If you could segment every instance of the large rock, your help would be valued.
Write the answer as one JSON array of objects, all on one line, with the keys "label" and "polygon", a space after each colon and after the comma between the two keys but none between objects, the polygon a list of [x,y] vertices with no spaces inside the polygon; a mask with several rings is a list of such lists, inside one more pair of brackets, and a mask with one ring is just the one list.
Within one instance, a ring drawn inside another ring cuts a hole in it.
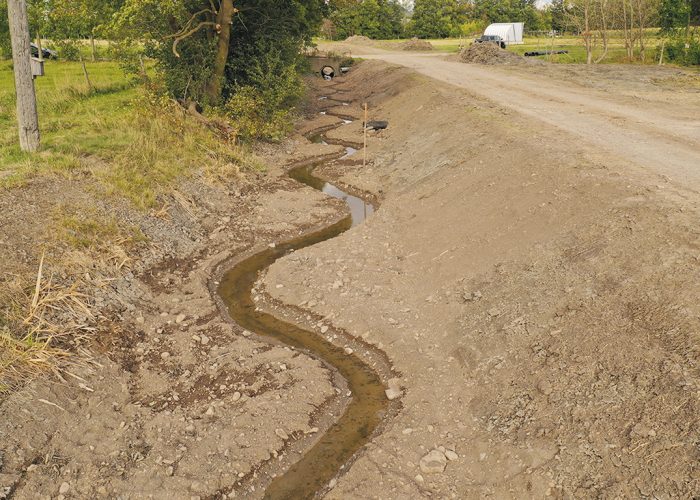
[{"label": "large rock", "polygon": [[443,472],[447,463],[447,459],[444,453],[439,450],[435,449],[424,456],[421,459],[419,464],[421,472],[426,474],[439,473]]}]

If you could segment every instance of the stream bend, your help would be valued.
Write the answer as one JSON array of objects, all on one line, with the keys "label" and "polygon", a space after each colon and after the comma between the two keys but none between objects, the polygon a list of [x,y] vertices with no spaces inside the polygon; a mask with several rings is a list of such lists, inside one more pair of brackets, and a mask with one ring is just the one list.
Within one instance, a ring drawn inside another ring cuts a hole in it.
[{"label": "stream bend", "polygon": [[375,208],[363,200],[347,193],[313,175],[317,162],[291,169],[289,175],[296,180],[347,202],[352,214],[332,225],[311,234],[296,238],[266,249],[243,260],[223,275],[217,290],[224,302],[232,319],[243,328],[303,351],[333,367],[346,381],[352,397],[344,412],[306,453],[283,474],[275,478],[266,489],[265,498],[274,499],[311,498],[328,484],[361,447],[369,441],[389,408],[384,385],[378,373],[355,354],[347,354],[343,347],[333,344],[317,333],[287,322],[257,309],[252,296],[252,290],[260,273],[286,254],[335,237],[362,221]]}]

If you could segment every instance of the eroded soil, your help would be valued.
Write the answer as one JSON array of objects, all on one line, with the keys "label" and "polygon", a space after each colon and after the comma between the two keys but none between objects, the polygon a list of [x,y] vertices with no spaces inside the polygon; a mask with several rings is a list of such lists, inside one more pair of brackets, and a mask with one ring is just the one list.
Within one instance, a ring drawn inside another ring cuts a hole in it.
[{"label": "eroded soil", "polygon": [[[323,109],[358,120],[364,100],[369,103],[370,119],[388,119],[389,129],[368,134],[368,166],[352,159],[319,167],[315,173],[381,201],[381,208],[363,224],[334,239],[291,254],[274,265],[258,284],[260,307],[317,328],[320,335],[332,335],[336,327],[363,343],[383,352],[401,378],[401,412],[384,423],[383,431],[327,487],[329,498],[635,497],[688,498],[699,494],[700,332],[700,256],[699,203],[692,168],[682,178],[660,171],[681,157],[654,154],[655,169],[612,142],[602,149],[532,112],[518,113],[514,103],[500,102],[384,62],[365,61],[332,85],[345,93],[340,101],[319,100],[326,84],[319,79],[300,133],[335,126],[337,118],[318,114]],[[276,469],[272,466],[303,452],[343,409],[343,383],[323,365],[305,355],[247,334],[221,318],[208,287],[220,263],[341,218],[344,206],[287,178],[282,167],[342,151],[343,145],[314,144],[299,136],[267,152],[268,175],[221,188],[197,182],[183,188],[192,203],[166,221],[129,216],[161,245],[100,296],[105,305],[104,353],[63,381],[41,378],[0,407],[0,483],[16,498],[63,497],[186,498],[256,497]],[[361,144],[362,127],[353,122],[326,133],[331,143]],[[622,80],[618,105],[626,107],[639,82]],[[697,116],[679,115],[682,126],[672,140],[693,132]],[[6,195],[44,201],[30,190],[44,189],[39,183]],[[659,104],[640,101],[638,111],[650,117]],[[648,95],[663,96],[665,89],[650,80]],[[628,133],[647,133],[659,124],[646,124]],[[17,227],[32,224],[17,211]],[[49,212],[48,202],[39,201],[39,213]],[[684,91],[690,108],[696,94]]]}]

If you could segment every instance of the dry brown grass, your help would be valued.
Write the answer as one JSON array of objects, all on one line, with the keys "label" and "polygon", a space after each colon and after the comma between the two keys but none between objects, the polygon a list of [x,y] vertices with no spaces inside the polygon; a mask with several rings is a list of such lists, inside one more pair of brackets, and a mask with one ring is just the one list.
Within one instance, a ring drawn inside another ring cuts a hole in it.
[{"label": "dry brown grass", "polygon": [[77,284],[67,285],[55,281],[53,275],[45,275],[44,260],[42,256],[33,286],[29,285],[28,280],[15,276],[0,282],[0,327],[0,396],[39,374],[50,372],[60,376],[61,367],[77,352],[87,355],[85,347],[89,333],[94,330],[92,325],[94,318],[90,310],[86,296],[78,291]]}]

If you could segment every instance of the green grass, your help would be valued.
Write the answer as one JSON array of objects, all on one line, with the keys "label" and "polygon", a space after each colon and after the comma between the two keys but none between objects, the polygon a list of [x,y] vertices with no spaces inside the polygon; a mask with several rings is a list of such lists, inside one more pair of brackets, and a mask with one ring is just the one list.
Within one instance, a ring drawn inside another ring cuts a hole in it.
[{"label": "green grass", "polygon": [[211,178],[219,179],[234,174],[239,166],[255,166],[243,151],[227,144],[211,131],[183,113],[180,107],[165,99],[156,99],[139,86],[134,85],[113,62],[87,63],[93,88],[88,87],[80,62],[46,61],[46,77],[37,79],[36,86],[42,141],[41,152],[33,154],[21,152],[18,143],[15,116],[14,85],[10,62],[0,62],[0,190],[21,186],[37,175],[57,175],[68,177],[90,175],[102,185],[107,194],[126,197],[137,207],[147,209],[156,206],[160,195],[172,191],[181,177],[203,172]]},{"label": "green grass", "polygon": [[68,176],[81,167],[81,158],[92,155],[108,156],[110,150],[126,147],[130,140],[123,129],[114,125],[124,120],[131,113],[130,106],[137,93],[115,63],[89,63],[88,68],[93,87],[92,91],[88,86],[80,64],[50,61],[45,62],[46,76],[36,80],[36,89],[42,139],[42,151],[37,154],[22,153],[18,145],[13,75],[10,62],[0,62],[0,187],[10,187],[20,185],[37,173],[53,172]]}]

